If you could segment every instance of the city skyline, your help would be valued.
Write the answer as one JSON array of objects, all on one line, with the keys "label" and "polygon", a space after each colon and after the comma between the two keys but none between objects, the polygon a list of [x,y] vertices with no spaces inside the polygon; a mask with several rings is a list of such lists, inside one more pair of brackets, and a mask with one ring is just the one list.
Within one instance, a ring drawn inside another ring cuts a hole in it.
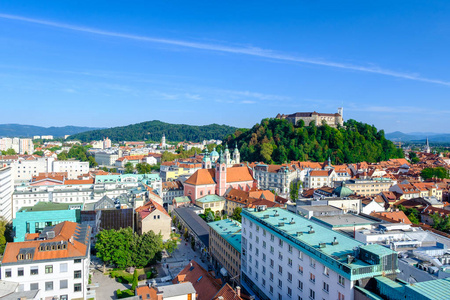
[{"label": "city skyline", "polygon": [[239,127],[250,127],[264,118],[301,111],[336,112],[338,107],[344,107],[344,119],[356,119],[387,131],[447,133],[445,116],[450,112],[450,106],[446,100],[450,93],[450,80],[445,72],[448,68],[445,45],[449,42],[448,3],[429,2],[425,5],[408,2],[407,6],[385,2],[376,4],[346,3],[338,7],[330,2],[325,6],[304,2],[291,6],[278,6],[229,3],[228,8],[206,3],[194,7],[180,2],[151,4],[137,3],[132,7],[116,2],[100,2],[92,7],[87,4],[53,4],[41,7],[38,3],[10,2],[0,8],[0,54],[4,59],[0,61],[1,88],[3,93],[2,123],[27,124],[46,127],[67,125],[101,127],[113,127],[153,120],[200,125],[215,123]]}]

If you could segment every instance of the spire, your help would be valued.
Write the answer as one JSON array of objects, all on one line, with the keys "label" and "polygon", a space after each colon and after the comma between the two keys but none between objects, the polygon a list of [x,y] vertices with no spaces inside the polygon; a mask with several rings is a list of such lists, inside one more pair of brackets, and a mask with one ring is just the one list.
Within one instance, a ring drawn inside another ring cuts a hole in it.
[{"label": "spire", "polygon": [[328,165],[331,166],[331,159],[329,155],[328,161]]},{"label": "spire", "polygon": [[221,150],[220,154],[219,161],[220,164],[225,163],[226,163],[226,162],[223,151]]}]

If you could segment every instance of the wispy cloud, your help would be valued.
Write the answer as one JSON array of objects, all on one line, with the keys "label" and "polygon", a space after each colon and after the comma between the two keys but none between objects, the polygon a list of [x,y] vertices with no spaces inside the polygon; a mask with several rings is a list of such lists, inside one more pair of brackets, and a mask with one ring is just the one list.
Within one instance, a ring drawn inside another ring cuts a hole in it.
[{"label": "wispy cloud", "polygon": [[141,41],[189,48],[227,53],[246,55],[265,58],[282,61],[310,64],[315,65],[377,74],[399,78],[417,81],[437,84],[441,85],[450,86],[450,81],[423,77],[415,73],[409,73],[399,72],[374,66],[363,66],[301,57],[278,52],[268,49],[264,49],[256,47],[233,47],[219,44],[192,42],[182,40],[158,38],[103,30],[94,28],[73,25],[45,20],[29,18],[21,16],[6,14],[0,14],[0,18],[25,22],[86,33]]},{"label": "wispy cloud", "polygon": [[439,110],[426,108],[422,107],[406,106],[359,106],[355,104],[352,104],[348,107],[346,107],[346,111],[362,112],[383,113],[395,114],[399,115],[404,114],[422,114],[433,115],[444,114],[446,115],[450,113],[450,111],[446,110]]}]

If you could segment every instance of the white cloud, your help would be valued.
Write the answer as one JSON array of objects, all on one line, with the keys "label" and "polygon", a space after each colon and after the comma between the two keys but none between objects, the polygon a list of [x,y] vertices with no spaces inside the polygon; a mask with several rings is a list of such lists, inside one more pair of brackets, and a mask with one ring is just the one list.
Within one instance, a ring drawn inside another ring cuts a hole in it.
[{"label": "white cloud", "polygon": [[278,52],[268,49],[264,49],[256,47],[238,47],[207,43],[192,42],[181,40],[158,38],[108,31],[99,29],[73,25],[62,23],[24,17],[15,15],[5,14],[0,14],[0,18],[25,22],[30,23],[43,25],[75,31],[99,35],[128,39],[161,44],[197,49],[228,53],[247,55],[257,57],[267,58],[275,60],[302,63],[363,72],[384,75],[399,78],[442,85],[450,86],[450,81],[422,77],[416,73],[406,73],[385,69],[375,66],[364,66],[348,64],[323,60],[307,58]]}]

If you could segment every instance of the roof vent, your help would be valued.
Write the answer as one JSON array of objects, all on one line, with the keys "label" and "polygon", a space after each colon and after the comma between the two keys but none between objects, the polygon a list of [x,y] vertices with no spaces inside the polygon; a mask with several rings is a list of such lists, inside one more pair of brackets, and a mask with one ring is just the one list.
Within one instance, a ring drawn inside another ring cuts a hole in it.
[{"label": "roof vent", "polygon": [[294,218],[291,218],[290,224],[295,224]]},{"label": "roof vent", "polygon": [[268,219],[269,217],[269,215],[264,215],[263,217],[264,219]]},{"label": "roof vent", "polygon": [[351,255],[348,255],[347,258],[347,264],[350,264],[354,261],[355,257]]},{"label": "roof vent", "polygon": [[280,227],[284,226],[284,222],[279,222],[278,226],[279,224],[279,228]]},{"label": "roof vent", "polygon": [[308,226],[310,229],[308,232],[308,234],[316,233],[315,232],[313,228],[312,225],[308,225]]},{"label": "roof vent", "polygon": [[319,243],[319,248],[325,248],[326,247],[326,243]]},{"label": "roof vent", "polygon": [[340,242],[337,241],[337,237],[334,237],[334,239],[332,243],[332,245],[336,245]]},{"label": "roof vent", "polygon": [[300,232],[300,231],[295,234],[298,236],[304,235],[303,234],[303,232]]},{"label": "roof vent", "polygon": [[47,239],[51,239],[55,238],[55,232],[53,231],[48,231],[47,233],[46,231]]},{"label": "roof vent", "polygon": [[274,214],[275,218],[276,217],[280,215],[278,213],[275,209]]}]

